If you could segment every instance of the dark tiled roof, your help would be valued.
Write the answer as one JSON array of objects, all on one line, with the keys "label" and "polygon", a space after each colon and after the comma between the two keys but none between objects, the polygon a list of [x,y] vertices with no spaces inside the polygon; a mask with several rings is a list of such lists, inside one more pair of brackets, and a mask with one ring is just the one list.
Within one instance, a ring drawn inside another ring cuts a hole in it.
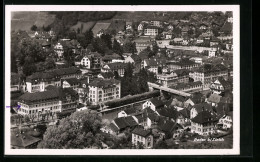
[{"label": "dark tiled roof", "polygon": [[112,87],[116,85],[114,84],[119,84],[120,82],[120,81],[113,79],[106,80],[98,78],[96,79],[94,79],[89,85],[89,86],[100,87],[105,87],[103,88]]},{"label": "dark tiled roof", "polygon": [[151,113],[155,113],[154,112],[150,107],[146,107],[148,108],[145,108],[143,112],[144,112],[144,115]]},{"label": "dark tiled roof", "polygon": [[114,119],[115,124],[120,128],[118,129],[123,129],[129,126],[129,124],[125,121],[124,117],[120,117],[122,118],[118,118]]},{"label": "dark tiled roof", "polygon": [[112,123],[108,126],[112,131],[116,132],[119,131],[119,128],[113,123]]},{"label": "dark tiled roof", "polygon": [[222,116],[226,114],[230,111],[231,111],[231,108],[232,104],[226,103],[219,103],[217,107],[216,106],[215,110],[217,114],[218,115],[222,117]]},{"label": "dark tiled roof", "polygon": [[158,110],[158,113],[162,116],[163,116],[175,119],[178,117],[179,113],[178,111],[171,108],[163,108],[160,110]]},{"label": "dark tiled roof", "polygon": [[150,100],[155,107],[160,107],[164,106],[164,103],[160,100],[157,99],[157,98],[153,98]]},{"label": "dark tiled roof", "polygon": [[102,60],[108,60],[117,59],[121,59],[121,56],[115,53],[111,54],[108,54],[103,57],[102,56]]},{"label": "dark tiled roof", "polygon": [[129,117],[123,117],[114,119],[114,121],[119,128],[122,129],[126,128],[127,127],[132,127],[138,125],[138,123],[136,123],[136,122],[132,116],[127,116]]},{"label": "dark tiled roof", "polygon": [[187,59],[184,59],[178,62],[169,62],[166,64],[171,65],[177,65],[181,66],[192,65],[196,64],[196,63],[192,61]]},{"label": "dark tiled roof", "polygon": [[188,88],[198,85],[202,85],[202,82],[200,81],[196,81],[196,82],[182,83],[177,83],[177,85],[172,86],[169,88],[178,89],[176,90],[184,88]]},{"label": "dark tiled roof", "polygon": [[49,85],[46,87],[45,88],[46,91],[55,89],[59,88],[57,86]]},{"label": "dark tiled roof", "polygon": [[124,110],[126,114],[131,115],[131,114],[135,114],[136,113],[136,109],[134,108],[126,108],[128,109]]},{"label": "dark tiled roof", "polygon": [[116,62],[115,63],[111,63],[107,64],[111,70],[125,69],[127,66],[127,64],[126,63]]},{"label": "dark tiled roof", "polygon": [[140,136],[145,137],[149,136],[151,133],[151,131],[149,130],[145,130],[142,128],[138,128],[140,127],[136,128],[132,131],[132,133]]},{"label": "dark tiled roof", "polygon": [[155,113],[149,113],[147,117],[152,121],[156,121],[157,122],[159,120],[159,116]]},{"label": "dark tiled roof", "polygon": [[166,119],[162,120],[158,123],[158,125],[160,130],[164,132],[170,132],[174,131],[174,129],[176,125],[176,123],[170,120],[164,120]]},{"label": "dark tiled roof", "polygon": [[100,73],[100,75],[104,78],[113,78],[114,77],[114,73],[110,72],[103,72],[105,73]]},{"label": "dark tiled roof", "polygon": [[213,112],[212,106],[207,103],[198,103],[200,104],[195,104],[194,107],[197,111],[198,112],[200,112],[204,110],[202,109]]},{"label": "dark tiled roof", "polygon": [[68,79],[63,79],[66,81],[71,85],[81,84],[80,83],[80,81],[78,79],[74,78],[70,78]]},{"label": "dark tiled roof", "polygon": [[178,77],[183,76],[189,75],[190,70],[184,69],[178,69],[173,71],[177,74]]},{"label": "dark tiled roof", "polygon": [[190,110],[189,110],[186,108],[183,109],[178,112],[181,114],[186,118],[190,118]]},{"label": "dark tiled roof", "polygon": [[231,86],[230,82],[226,81],[223,77],[219,77],[218,80],[223,87],[226,88]]},{"label": "dark tiled roof", "polygon": [[194,71],[206,73],[208,73],[222,71],[228,70],[227,69],[224,65],[220,64],[215,65],[209,64],[204,64],[204,65]]},{"label": "dark tiled roof", "polygon": [[215,122],[218,121],[218,117],[217,116],[212,113],[214,112],[205,111],[201,111],[203,112],[199,112],[198,115],[191,119],[193,122],[202,124],[207,123]]},{"label": "dark tiled roof", "polygon": [[37,143],[42,140],[41,139],[33,137],[34,136],[31,136],[26,132],[22,134],[17,130],[12,130],[11,133],[11,145],[17,147],[24,148],[36,143]]},{"label": "dark tiled roof", "polygon": [[66,98],[66,95],[69,94],[73,97],[78,97],[76,92],[71,88],[61,89],[63,88],[58,88],[51,90],[42,92],[28,93],[24,93],[21,97],[20,95],[19,100],[27,102],[31,102],[50,99],[55,99],[55,98],[59,99],[63,100],[62,99]]},{"label": "dark tiled roof", "polygon": [[145,59],[145,60],[147,64],[147,66],[158,66],[158,65],[157,61],[156,61],[152,59]]},{"label": "dark tiled roof", "polygon": [[198,92],[194,92],[196,93],[193,93],[190,99],[196,104],[200,103],[202,100],[203,94]]},{"label": "dark tiled roof", "polygon": [[127,116],[129,117],[125,117],[125,121],[127,122],[130,127],[132,127],[138,125],[138,124],[134,119],[132,116]]},{"label": "dark tiled roof", "polygon": [[70,68],[65,68],[57,69],[50,71],[52,72],[59,76],[71,74],[77,74],[82,73],[80,69],[75,67],[68,67]]},{"label": "dark tiled roof", "polygon": [[28,82],[32,82],[36,80],[42,80],[44,81],[49,80],[53,80],[59,76],[55,75],[55,73],[51,72],[37,72],[35,73],[34,73],[30,76],[26,78],[27,83]]},{"label": "dark tiled roof", "polygon": [[138,55],[134,54],[133,53],[130,57],[134,60],[135,63],[141,63],[142,60],[141,59]]}]

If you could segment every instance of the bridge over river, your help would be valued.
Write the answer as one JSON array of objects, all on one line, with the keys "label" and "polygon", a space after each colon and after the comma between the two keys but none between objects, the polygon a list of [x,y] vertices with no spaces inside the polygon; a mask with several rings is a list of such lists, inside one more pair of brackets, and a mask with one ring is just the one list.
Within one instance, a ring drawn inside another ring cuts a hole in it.
[{"label": "bridge over river", "polygon": [[158,89],[162,91],[166,91],[166,92],[181,96],[186,97],[192,96],[190,95],[192,94],[188,93],[174,89],[162,86],[154,83],[148,82],[149,90],[150,88],[154,89]]}]

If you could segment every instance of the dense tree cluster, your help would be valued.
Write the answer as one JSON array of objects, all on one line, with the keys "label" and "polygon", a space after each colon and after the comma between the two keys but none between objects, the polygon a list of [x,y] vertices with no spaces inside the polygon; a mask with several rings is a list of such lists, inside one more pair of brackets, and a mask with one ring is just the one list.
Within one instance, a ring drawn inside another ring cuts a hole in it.
[{"label": "dense tree cluster", "polygon": [[101,118],[99,114],[97,112],[89,110],[83,110],[85,111],[76,112],[67,117],[60,120],[59,124],[51,126],[48,127],[45,133],[42,141],[38,144],[38,148],[61,149],[72,149],[78,148],[76,149],[82,148],[80,149],[87,148],[94,148],[92,147],[100,148],[101,146],[101,141],[103,138],[101,134],[100,135],[101,122]]},{"label": "dense tree cluster", "polygon": [[146,92],[149,90],[148,87],[147,82],[155,82],[156,80],[155,74],[148,71],[144,69],[141,69],[140,72],[134,75],[133,74],[133,65],[129,63],[128,64],[125,70],[124,77],[120,78],[121,82],[121,96],[133,95]]}]

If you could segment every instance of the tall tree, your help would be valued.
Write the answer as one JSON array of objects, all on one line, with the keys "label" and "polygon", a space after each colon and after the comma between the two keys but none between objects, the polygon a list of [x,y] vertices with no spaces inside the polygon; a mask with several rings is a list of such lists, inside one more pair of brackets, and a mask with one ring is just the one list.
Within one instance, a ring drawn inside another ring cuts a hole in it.
[{"label": "tall tree", "polygon": [[37,26],[36,25],[32,25],[31,27],[31,31],[36,31],[37,30]]},{"label": "tall tree", "polygon": [[112,47],[113,52],[118,53],[116,54],[122,55],[123,53],[123,49],[119,43],[119,41],[118,43],[116,39],[114,39],[113,44],[113,49]]},{"label": "tall tree", "polygon": [[85,35],[86,43],[87,45],[91,43],[94,37],[92,30],[88,30],[90,31],[87,31],[83,34]]},{"label": "tall tree", "polygon": [[68,149],[91,148],[95,146],[96,147],[100,148],[102,144],[101,144],[100,140],[104,139],[100,133],[101,123],[102,121],[100,116],[96,111],[86,110],[80,112],[76,112],[65,118],[61,119],[58,125],[49,126],[46,131],[44,135],[43,140],[38,144],[38,148],[61,149]]},{"label": "tall tree", "polygon": [[109,49],[112,49],[112,40],[111,42],[112,36],[109,34],[103,34],[102,33],[101,38]]}]

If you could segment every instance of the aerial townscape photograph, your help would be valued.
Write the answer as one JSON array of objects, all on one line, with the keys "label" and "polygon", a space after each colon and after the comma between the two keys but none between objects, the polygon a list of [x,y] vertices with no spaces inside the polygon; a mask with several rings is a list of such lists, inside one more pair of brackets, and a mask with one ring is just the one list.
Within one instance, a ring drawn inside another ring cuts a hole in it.
[{"label": "aerial townscape photograph", "polygon": [[6,110],[10,111],[10,149],[16,149],[230,149],[234,148],[233,117],[233,11],[66,11],[46,11],[15,11],[11,13],[10,42],[10,103]]}]

